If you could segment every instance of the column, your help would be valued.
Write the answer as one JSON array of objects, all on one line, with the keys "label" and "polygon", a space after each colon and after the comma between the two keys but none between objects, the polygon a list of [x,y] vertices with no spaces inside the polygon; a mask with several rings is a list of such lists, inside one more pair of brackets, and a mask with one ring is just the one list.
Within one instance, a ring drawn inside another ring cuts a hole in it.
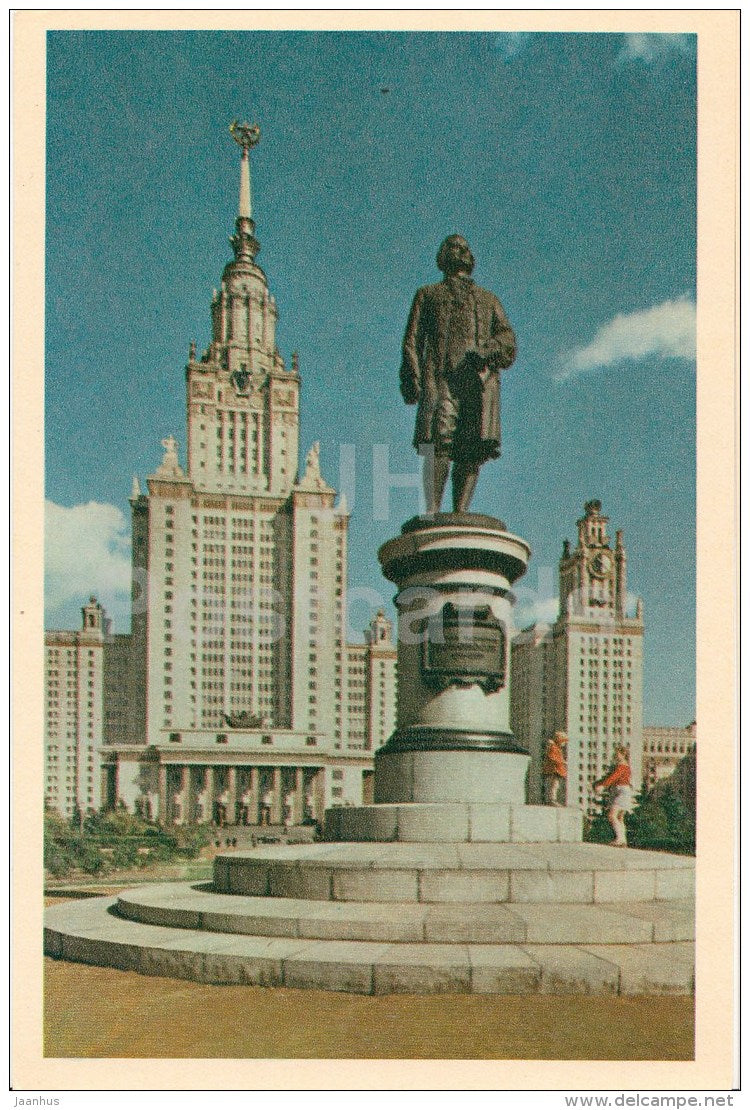
[{"label": "column", "polygon": [[100,788],[100,796],[103,804],[108,809],[114,808],[116,801],[116,789],[115,785],[116,781],[116,765],[103,765],[101,769]]},{"label": "column", "polygon": [[195,823],[195,811],[194,768],[189,765],[185,765],[186,778],[184,792],[185,801],[184,808],[185,823],[189,824]]},{"label": "column", "polygon": [[167,766],[161,763],[158,768],[158,790],[159,806],[158,819],[162,824],[166,824],[168,820],[167,787]]},{"label": "column", "polygon": [[258,791],[259,787],[258,778],[258,769],[254,767],[249,768],[250,813],[249,820],[251,825],[257,825],[259,820],[259,802]]},{"label": "column", "polygon": [[236,807],[237,795],[236,768],[232,766],[227,769],[227,775],[226,786],[228,795],[227,814],[227,823],[233,825],[237,824],[237,811]]},{"label": "column", "polygon": [[189,780],[188,773],[188,769],[184,764],[178,768],[179,789],[175,792],[179,795],[179,803],[181,822],[183,824],[189,823],[188,810],[188,786]]},{"label": "column", "polygon": [[297,825],[301,824],[304,817],[304,769],[298,766],[295,770],[295,778],[294,799],[292,819],[293,823]]},{"label": "column", "polygon": [[213,823],[215,811],[214,809],[215,795],[215,772],[213,766],[207,766],[205,773],[205,791],[207,812],[206,819],[209,823]]},{"label": "column", "polygon": [[283,824],[283,818],[282,778],[280,767],[274,767],[272,773],[272,791],[273,797],[271,809],[271,824]]},{"label": "column", "polygon": [[325,768],[320,768],[316,771],[312,786],[312,790],[314,801],[314,815],[317,821],[322,822],[325,810]]}]

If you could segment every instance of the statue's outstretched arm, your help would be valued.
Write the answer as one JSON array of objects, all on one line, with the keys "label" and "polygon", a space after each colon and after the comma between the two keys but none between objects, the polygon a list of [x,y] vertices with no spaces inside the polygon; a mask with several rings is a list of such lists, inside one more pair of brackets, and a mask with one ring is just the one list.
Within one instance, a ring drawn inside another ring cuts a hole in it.
[{"label": "statue's outstretched arm", "polygon": [[421,394],[421,374],[420,359],[423,343],[423,295],[421,289],[415,296],[410,312],[404,337],[402,353],[402,360],[400,372],[400,387],[403,399],[408,404],[414,404],[418,402]]}]

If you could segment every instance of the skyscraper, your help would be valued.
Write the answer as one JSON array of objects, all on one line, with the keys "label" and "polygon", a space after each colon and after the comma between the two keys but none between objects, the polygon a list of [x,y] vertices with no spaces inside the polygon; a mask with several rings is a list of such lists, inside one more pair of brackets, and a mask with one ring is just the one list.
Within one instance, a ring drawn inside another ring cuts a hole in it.
[{"label": "skyscraper", "polygon": [[641,782],[642,744],[643,607],[639,599],[631,616],[627,612],[627,557],[622,531],[617,531],[613,550],[607,532],[608,518],[602,515],[600,501],[592,500],[585,504],[583,517],[577,521],[578,541],[574,551],[566,539],[559,565],[559,615],[553,625],[535,624],[513,638],[511,661],[511,723],[514,734],[532,753],[528,796],[533,803],[542,801],[541,765],[545,740],[560,728],[569,736],[567,802],[592,813],[596,806],[591,784],[605,773],[618,743],[629,748],[634,788]]},{"label": "skyscraper", "polygon": [[[260,138],[258,128],[234,124],[231,131],[241,147],[239,203],[232,243],[233,252],[211,301],[211,340],[200,356],[192,342],[186,367],[187,459],[183,469],[174,436],[163,439],[163,461],[147,480],[147,493],[134,478],[132,494],[132,605],[126,725],[106,753],[104,803],[122,802],[168,821],[210,821],[222,796],[231,819],[243,803],[255,817],[262,797],[271,797],[271,820],[280,821],[285,804],[296,821],[333,803],[361,802],[363,779],[372,768],[372,748],[388,738],[395,719],[395,653],[390,642],[390,623],[381,613],[372,621],[366,645],[348,645],[346,603],[348,510],[321,474],[320,445],[313,442],[299,475],[300,370],[296,353],[288,367],[274,340],[278,308],[256,257],[260,248],[251,209],[250,150]],[[355,688],[351,675],[363,666],[368,690]]]},{"label": "skyscraper", "polygon": [[[88,809],[99,807],[101,792],[101,748],[106,738],[107,722],[105,718],[103,677],[107,647],[113,654],[109,661],[114,674],[118,670],[123,639],[109,636],[109,624],[104,609],[94,597],[82,609],[82,629],[48,631],[45,635],[45,804],[66,817],[85,814]],[[116,712],[118,703],[114,702],[111,712]]]}]

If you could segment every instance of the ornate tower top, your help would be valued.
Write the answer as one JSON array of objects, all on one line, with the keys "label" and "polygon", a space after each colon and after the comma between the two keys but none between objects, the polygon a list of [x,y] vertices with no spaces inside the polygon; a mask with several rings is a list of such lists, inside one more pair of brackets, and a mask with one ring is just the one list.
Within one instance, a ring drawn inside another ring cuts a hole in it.
[{"label": "ornate tower top", "polygon": [[385,615],[383,610],[380,608],[370,622],[369,627],[364,631],[365,641],[370,647],[378,647],[382,649],[390,649],[393,647],[392,636],[393,624]]},{"label": "ornate tower top", "polygon": [[[254,258],[259,250],[252,213],[250,151],[260,140],[259,126],[234,120],[228,129],[241,150],[239,200],[232,243],[233,256],[224,267],[220,287],[214,291],[211,304],[212,339],[198,362],[197,349],[191,344],[187,366],[188,424],[187,473],[197,489],[219,493],[288,495],[295,482],[298,469],[299,377],[296,371],[289,373],[277,347],[275,333],[278,311],[265,274]],[[168,470],[179,472],[174,460],[175,450],[164,445],[169,452],[157,476]],[[318,478],[313,475],[316,490]]]},{"label": "ornate tower top", "polygon": [[588,500],[584,506],[584,515],[577,521],[578,545],[573,551],[569,541],[565,539],[560,564],[560,615],[593,616],[600,620],[602,612],[609,613],[619,620],[625,619],[625,610],[627,583],[627,560],[622,529],[616,531],[615,550],[612,550],[607,532],[608,517],[602,514],[602,505],[600,500]]},{"label": "ornate tower top", "polygon": [[606,526],[609,518],[603,515],[601,511],[601,500],[588,500],[584,506],[584,517],[577,521],[579,547],[608,546],[609,542]]}]

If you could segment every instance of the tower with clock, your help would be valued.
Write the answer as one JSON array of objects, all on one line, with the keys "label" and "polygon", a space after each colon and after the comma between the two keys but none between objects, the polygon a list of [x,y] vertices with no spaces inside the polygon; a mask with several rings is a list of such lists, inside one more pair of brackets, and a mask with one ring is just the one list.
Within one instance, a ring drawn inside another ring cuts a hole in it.
[{"label": "tower with clock", "polygon": [[578,537],[575,548],[565,539],[559,565],[559,615],[552,625],[538,623],[522,631],[513,640],[511,660],[511,724],[514,734],[532,753],[529,781],[530,801],[542,801],[542,766],[546,741],[558,729],[568,734],[567,804],[579,805],[591,816],[597,807],[592,785],[610,766],[615,746],[622,743],[629,751],[634,786],[640,784],[642,753],[643,607],[639,598],[632,606],[627,595],[627,557],[622,530],[616,530],[614,548],[607,533],[608,522],[599,500],[588,500],[577,524]]},{"label": "tower with clock", "polygon": [[560,596],[561,614],[582,615],[608,615],[623,619],[625,609],[627,564],[622,531],[617,530],[614,552],[611,547],[607,533],[608,518],[602,515],[600,500],[590,500],[585,504],[583,517],[577,521],[578,545],[571,553],[569,542],[565,540],[560,566]]}]

